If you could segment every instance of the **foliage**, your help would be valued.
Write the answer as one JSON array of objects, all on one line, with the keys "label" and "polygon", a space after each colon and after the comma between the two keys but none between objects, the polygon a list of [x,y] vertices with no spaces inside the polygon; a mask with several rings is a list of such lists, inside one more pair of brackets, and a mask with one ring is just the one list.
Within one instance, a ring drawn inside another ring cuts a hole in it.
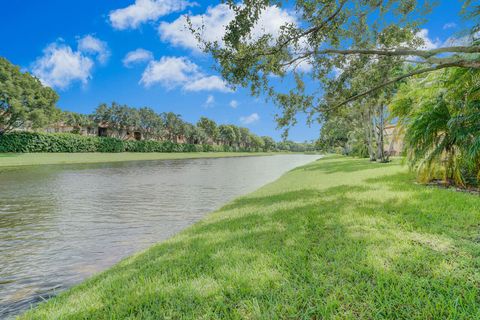
[{"label": "foliage", "polygon": [[346,150],[346,146],[348,142],[349,137],[349,133],[351,129],[351,122],[343,117],[331,117],[325,120],[322,126],[320,133],[320,137],[318,141],[319,147],[325,151],[330,152],[334,152],[338,148],[340,149],[342,154],[347,154]]},{"label": "foliage", "polygon": [[[12,132],[6,133],[0,137],[0,153],[10,152],[15,153],[50,152],[63,153],[90,152],[255,152],[276,150],[276,144],[269,146],[270,150],[265,148],[264,140],[260,137],[255,138],[256,143],[253,143],[249,146],[239,147],[235,146],[181,143],[177,143],[169,141],[143,140],[138,141],[134,140],[127,141],[117,138],[109,137],[86,136],[70,133],[53,133],[53,134],[33,132]],[[282,149],[282,145],[277,146],[281,150],[292,151],[296,152],[307,151],[305,146],[303,149],[292,142],[288,149]],[[314,151],[313,147],[310,147],[308,151]]]},{"label": "foliage", "polygon": [[218,138],[221,143],[227,145],[232,146],[234,142],[235,142],[237,138],[235,132],[235,131],[231,125],[220,125],[218,128]]},{"label": "foliage", "polygon": [[[280,106],[281,112],[277,119],[279,126],[287,130],[296,123],[298,114],[305,113],[308,117],[308,122],[316,120],[326,109],[338,108],[348,103],[375,95],[379,89],[390,89],[391,85],[411,76],[445,68],[458,67],[480,69],[480,46],[472,41],[467,42],[464,46],[446,47],[432,49],[426,48],[419,32],[436,1],[422,0],[345,0],[335,1],[297,0],[291,5],[296,21],[283,24],[278,34],[260,33],[258,25],[267,10],[272,6],[282,6],[286,1],[267,0],[239,2],[234,0],[225,0],[235,16],[226,27],[226,33],[222,41],[210,42],[202,40],[202,29],[191,24],[190,28],[203,45],[205,51],[213,55],[218,64],[223,77],[232,86],[239,86],[251,89],[253,95],[267,94]],[[361,76],[365,71],[363,66],[378,63],[393,67],[409,63],[416,66],[399,73],[392,72],[391,68],[387,68],[382,76],[373,75],[363,87],[358,87],[337,99],[330,99],[327,93],[342,85],[345,80]],[[465,17],[476,24],[479,10],[471,1],[466,1],[464,11],[473,13]],[[295,84],[286,89],[282,86],[278,86],[278,76]],[[347,71],[342,78],[334,76],[340,71]],[[475,30],[471,30],[470,38],[475,37]]]},{"label": "foliage", "polygon": [[30,153],[35,152],[63,152],[67,153],[80,152],[120,152],[124,151],[124,146],[122,141],[115,138],[103,137],[81,136],[76,134],[66,133],[51,134],[43,133],[19,132],[5,133],[0,138],[0,152]]},{"label": "foliage", "polygon": [[205,117],[201,117],[199,121],[197,123],[197,127],[203,130],[210,141],[216,141],[218,133],[217,124],[212,120]]},{"label": "foliage", "polygon": [[[327,107],[323,109],[321,118],[322,126],[319,143],[326,150],[338,150],[341,154],[363,157],[369,157],[370,161],[389,162],[390,150],[386,140],[386,126],[390,123],[391,118],[387,108],[398,87],[397,84],[377,90],[368,96],[334,108]],[[326,100],[338,101],[347,96],[351,96],[362,90],[372,82],[380,82],[387,78],[389,74],[400,74],[409,68],[403,65],[399,59],[393,59],[389,57],[380,57],[375,61],[365,62],[362,57],[356,59],[350,59],[349,64],[338,76],[338,80],[332,81],[332,85],[325,93]]]},{"label": "foliage", "polygon": [[[92,138],[97,140],[97,147],[96,152],[109,152],[113,153],[124,152],[125,150],[125,145],[123,141],[119,139],[110,137],[94,137],[96,138]],[[69,152],[80,152],[78,151],[67,151]]]},{"label": "foliage", "polygon": [[266,151],[274,150],[276,146],[276,144],[274,140],[270,137],[266,136],[262,136],[261,139],[263,139],[263,150]]},{"label": "foliage", "polygon": [[[0,59],[0,135],[13,130],[16,132],[0,138],[0,152],[121,152],[125,150],[135,152],[151,152],[240,151],[270,151],[281,149],[272,138],[265,137],[261,138],[252,133],[248,129],[226,124],[218,126],[213,120],[203,117],[194,125],[182,120],[181,116],[172,112],[157,113],[150,107],[135,108],[113,102],[109,105],[104,103],[100,104],[91,115],[59,110],[55,106],[58,96],[52,89],[42,86],[39,80],[26,73],[21,73],[18,68],[3,58]],[[45,130],[59,132],[68,131],[72,134],[57,135],[35,134],[31,131],[41,132]],[[106,136],[102,139],[93,137],[98,134]],[[128,141],[133,139],[142,141]]]},{"label": "foliage", "polygon": [[411,183],[412,175],[397,163],[380,164],[361,159],[339,157],[323,159],[290,171],[276,181],[253,193],[235,200],[172,238],[131,257],[27,312],[20,319],[276,319],[480,319],[480,270],[478,266],[478,223],[480,216],[478,196],[438,189],[425,188]]},{"label": "foliage", "polygon": [[412,80],[401,88],[396,97],[392,106],[392,113],[398,117],[401,124],[405,127],[409,161],[418,171],[420,180],[425,181],[442,178],[446,183],[452,182],[461,186],[476,185],[480,179],[480,70],[451,69],[447,71],[438,72]]},{"label": "foliage", "polygon": [[[127,134],[137,131],[141,133],[143,138],[147,140],[158,140],[170,142],[176,145],[177,143],[193,145],[204,145],[200,148],[206,149],[232,151],[263,150],[268,151],[277,149],[276,143],[271,138],[266,140],[257,136],[249,131],[248,129],[226,124],[218,125],[212,120],[202,116],[196,125],[191,124],[182,120],[180,115],[170,112],[158,114],[149,108],[144,108],[138,109],[125,106],[121,106],[114,102],[109,106],[103,103],[98,107],[90,118],[95,122],[100,124],[105,127],[111,129],[109,134],[115,137],[123,139],[129,138]],[[166,143],[163,148],[152,142],[150,142],[139,145],[145,145],[146,150],[153,148],[157,150],[164,148],[169,149]],[[205,147],[212,144],[211,148]],[[220,146],[213,146],[216,144]]]},{"label": "foliage", "polygon": [[19,67],[15,66],[4,58],[0,57],[0,134],[11,131],[18,128],[31,128],[35,129],[43,127],[51,123],[60,112],[55,106],[58,96],[51,88],[43,86],[39,80],[28,73],[22,73]]}]

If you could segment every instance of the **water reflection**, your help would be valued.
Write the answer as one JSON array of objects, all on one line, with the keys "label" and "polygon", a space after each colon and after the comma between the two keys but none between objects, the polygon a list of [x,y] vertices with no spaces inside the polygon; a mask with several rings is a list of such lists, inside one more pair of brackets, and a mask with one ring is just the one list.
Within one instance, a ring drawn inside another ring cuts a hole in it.
[{"label": "water reflection", "polygon": [[134,253],[168,237],[197,221],[206,213],[215,209],[235,197],[253,190],[266,183],[275,179],[288,170],[314,160],[319,156],[299,155],[282,155],[267,157],[230,158],[131,162],[108,164],[28,167],[0,170],[0,318],[15,314],[35,303],[43,300]]}]

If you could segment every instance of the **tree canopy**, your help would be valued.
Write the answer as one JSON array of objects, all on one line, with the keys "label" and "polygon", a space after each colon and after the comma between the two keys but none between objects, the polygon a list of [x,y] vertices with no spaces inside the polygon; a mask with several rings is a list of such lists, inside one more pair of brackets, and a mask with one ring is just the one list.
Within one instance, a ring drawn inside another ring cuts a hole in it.
[{"label": "tree canopy", "polygon": [[[277,118],[280,127],[287,128],[296,123],[296,114],[302,112],[308,114],[310,120],[318,114],[360,99],[390,85],[416,75],[454,67],[480,69],[480,47],[477,43],[479,7],[471,1],[464,1],[463,15],[471,22],[472,28],[462,44],[437,48],[427,48],[419,34],[420,28],[435,3],[431,0],[297,0],[290,3],[295,11],[297,21],[283,25],[278,35],[264,34],[259,36],[252,33],[263,13],[269,6],[282,6],[287,2],[278,0],[262,0],[237,2],[233,0],[225,0],[236,16],[228,25],[222,41],[208,42],[202,40],[202,30],[191,29],[204,46],[205,51],[211,53],[218,63],[219,69],[225,79],[233,86],[249,87],[254,95],[266,92],[281,108],[282,112]],[[349,86],[348,79],[365,71],[365,67],[372,64],[401,65],[405,68],[370,79],[369,83],[354,89]],[[287,90],[274,86],[277,77],[294,78],[295,84]],[[329,94],[340,88],[349,88],[348,95],[341,96]],[[305,84],[305,76],[313,80]],[[336,72],[346,76],[336,76]]]},{"label": "tree canopy", "polygon": [[0,57],[0,134],[19,128],[36,128],[44,126],[60,112],[55,105],[58,99],[58,95],[51,88],[43,86],[39,80],[28,73],[21,72],[19,67],[12,64],[4,58]]}]

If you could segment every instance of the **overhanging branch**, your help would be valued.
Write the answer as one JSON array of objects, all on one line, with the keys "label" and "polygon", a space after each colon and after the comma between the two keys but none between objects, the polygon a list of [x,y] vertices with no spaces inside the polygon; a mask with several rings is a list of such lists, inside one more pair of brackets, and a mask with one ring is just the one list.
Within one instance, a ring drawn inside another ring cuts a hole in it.
[{"label": "overhanging branch", "polygon": [[349,55],[359,54],[362,55],[370,55],[393,56],[416,56],[421,57],[427,59],[436,55],[444,53],[480,53],[480,46],[454,46],[450,47],[445,47],[428,50],[423,50],[404,48],[399,48],[391,50],[387,49],[329,49],[319,50],[311,53],[322,54]]},{"label": "overhanging branch", "polygon": [[474,62],[461,60],[453,62],[441,64],[427,68],[419,69],[413,71],[386,81],[370,89],[359,94],[354,95],[338,104],[328,109],[327,111],[331,111],[339,108],[351,102],[366,96],[382,88],[400,81],[413,76],[422,74],[430,72],[447,68],[456,67],[465,67],[465,64],[475,63],[475,68],[480,68],[480,62]]}]

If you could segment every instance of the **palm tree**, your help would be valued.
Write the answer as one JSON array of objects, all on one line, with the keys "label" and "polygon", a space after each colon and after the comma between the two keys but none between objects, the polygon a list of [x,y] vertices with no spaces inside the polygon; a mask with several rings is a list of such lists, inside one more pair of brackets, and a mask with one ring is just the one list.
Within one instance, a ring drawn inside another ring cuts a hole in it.
[{"label": "palm tree", "polygon": [[189,123],[185,123],[184,127],[184,131],[186,140],[187,143],[192,144],[205,144],[208,140],[208,138],[204,130]]},{"label": "palm tree", "polygon": [[163,138],[165,134],[165,127],[163,123],[162,118],[152,109],[148,107],[143,107],[138,110],[139,120],[139,129],[141,133],[145,139],[156,139],[158,140]]},{"label": "palm tree", "polygon": [[394,114],[399,117],[401,123],[406,129],[405,141],[408,149],[408,158],[412,166],[417,169],[420,180],[425,182],[441,177],[445,183],[453,183],[460,186],[477,185],[480,180],[480,70],[451,69],[447,71],[439,72],[411,81],[401,88],[394,101],[392,107]]},{"label": "palm tree", "polygon": [[235,143],[236,139],[235,131],[231,125],[221,125],[218,127],[219,131],[219,139],[223,145],[227,145],[231,147],[234,143]]},{"label": "palm tree", "polygon": [[67,111],[63,113],[62,117],[64,121],[64,123],[73,128],[73,132],[76,133],[80,133],[82,129],[83,128],[87,128],[87,130],[91,128],[94,124],[93,120],[91,116],[85,114],[81,114]]},{"label": "palm tree", "polygon": [[181,115],[170,112],[162,113],[161,116],[163,119],[168,138],[172,142],[177,143],[181,139],[185,139],[185,122],[181,119]]},{"label": "palm tree", "polygon": [[212,145],[217,139],[218,131],[217,124],[212,120],[205,117],[201,117],[199,121],[197,123],[197,127],[203,130],[207,136],[208,140]]},{"label": "palm tree", "polygon": [[240,141],[242,146],[246,148],[249,148],[251,144],[251,134],[248,128],[240,128]]}]

